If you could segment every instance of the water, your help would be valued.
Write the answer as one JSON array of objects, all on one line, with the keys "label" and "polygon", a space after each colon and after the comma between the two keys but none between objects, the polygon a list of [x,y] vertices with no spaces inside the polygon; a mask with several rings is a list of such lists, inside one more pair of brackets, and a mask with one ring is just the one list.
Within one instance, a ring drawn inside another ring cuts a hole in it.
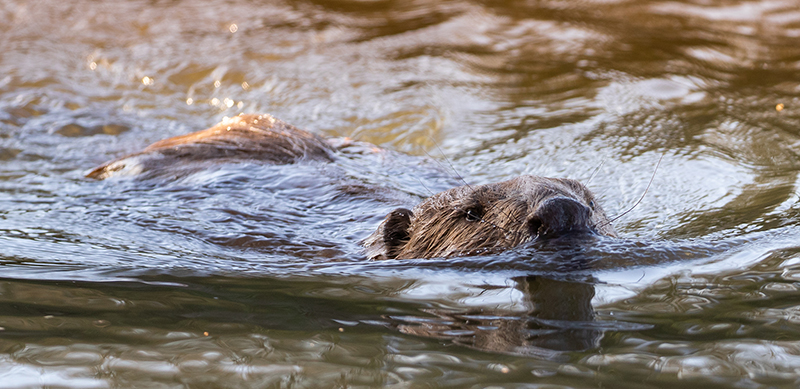
[{"label": "water", "polygon": [[[800,8],[792,1],[406,1],[122,2],[82,1],[0,2],[0,383],[0,387],[286,387],[546,387],[551,388],[796,387],[800,382],[800,203],[798,192],[800,107]],[[358,244],[392,208],[414,205],[431,193],[460,184],[449,164],[470,183],[495,182],[522,174],[568,177],[588,182],[609,214],[621,214],[640,198],[661,156],[663,160],[643,202],[614,224],[622,239],[596,239],[578,247],[525,247],[500,254],[447,260],[366,262]],[[335,162],[271,167],[248,163],[222,165],[170,180],[89,180],[82,177],[92,167],[163,138],[202,129],[241,112],[270,114],[324,136],[357,138],[391,151],[351,153]]]}]

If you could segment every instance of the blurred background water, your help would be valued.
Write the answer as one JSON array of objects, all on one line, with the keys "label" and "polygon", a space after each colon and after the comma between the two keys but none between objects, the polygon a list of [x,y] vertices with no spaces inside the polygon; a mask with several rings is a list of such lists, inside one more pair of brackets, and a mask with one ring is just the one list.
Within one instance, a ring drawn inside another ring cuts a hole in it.
[{"label": "blurred background water", "polygon": [[[486,387],[527,388],[796,387],[800,382],[800,210],[798,187],[800,136],[800,8],[795,1],[673,0],[392,1],[4,1],[0,1],[0,388],[213,387]],[[583,247],[525,248],[491,256],[422,261],[365,262],[358,243],[394,207],[412,205],[430,194],[460,184],[445,158],[471,184],[495,182],[523,174],[569,177],[588,182],[609,214],[620,214],[642,196],[659,158],[664,158],[642,203],[615,224],[621,240],[600,239]],[[247,163],[223,165],[171,181],[87,180],[82,175],[101,162],[135,151],[159,139],[202,129],[240,113],[269,113],[299,127],[327,136],[353,137],[394,151],[350,156],[332,164],[269,166]]]}]

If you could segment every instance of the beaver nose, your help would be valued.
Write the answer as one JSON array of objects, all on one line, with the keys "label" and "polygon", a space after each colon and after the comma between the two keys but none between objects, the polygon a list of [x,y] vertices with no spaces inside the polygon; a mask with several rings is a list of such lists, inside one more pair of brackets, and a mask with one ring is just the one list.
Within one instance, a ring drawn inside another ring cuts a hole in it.
[{"label": "beaver nose", "polygon": [[575,200],[564,197],[558,197],[547,200],[540,205],[528,222],[529,230],[532,236],[547,237],[551,237],[570,232],[588,232],[592,230],[590,224],[591,216],[591,212],[589,208],[583,204]]}]

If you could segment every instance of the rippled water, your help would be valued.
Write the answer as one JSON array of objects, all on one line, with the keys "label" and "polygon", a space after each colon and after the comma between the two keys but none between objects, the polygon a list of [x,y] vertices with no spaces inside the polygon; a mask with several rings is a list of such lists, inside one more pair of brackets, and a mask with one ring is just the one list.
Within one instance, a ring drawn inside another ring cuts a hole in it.
[{"label": "rippled water", "polygon": [[[800,157],[800,9],[794,1],[373,1],[75,1],[0,2],[0,387],[40,387],[574,387],[796,387],[800,382]],[[591,240],[577,247],[558,244],[521,248],[497,255],[446,260],[366,262],[358,244],[389,211],[460,183],[453,168],[470,183],[495,182],[525,173],[587,180],[611,215],[623,213],[641,197],[661,156],[663,160],[642,203],[614,224],[624,238]],[[245,163],[219,165],[178,179],[92,181],[82,176],[94,166],[164,138],[202,129],[241,112],[267,112],[299,127],[328,136],[348,136],[395,151],[350,154],[336,162],[273,166]]]}]

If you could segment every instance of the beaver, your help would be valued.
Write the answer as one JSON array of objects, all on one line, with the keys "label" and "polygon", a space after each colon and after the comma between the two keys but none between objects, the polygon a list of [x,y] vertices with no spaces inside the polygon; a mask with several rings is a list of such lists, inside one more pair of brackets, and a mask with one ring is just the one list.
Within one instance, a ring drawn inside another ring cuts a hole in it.
[{"label": "beaver", "polygon": [[[616,232],[590,190],[576,180],[523,175],[503,182],[481,185],[464,185],[433,195],[411,209],[399,208],[389,213],[372,234],[361,242],[369,259],[401,259],[463,256],[502,251],[533,240],[551,238],[574,234],[595,234],[616,237]],[[340,139],[327,139],[295,127],[269,115],[243,115],[225,120],[208,129],[159,141],[138,152],[106,163],[90,171],[86,177],[100,179],[123,175],[134,175],[148,177],[194,171],[208,164],[228,161],[249,160],[272,164],[287,164],[308,161],[334,162],[341,148],[357,145],[375,149],[376,146]]]}]

